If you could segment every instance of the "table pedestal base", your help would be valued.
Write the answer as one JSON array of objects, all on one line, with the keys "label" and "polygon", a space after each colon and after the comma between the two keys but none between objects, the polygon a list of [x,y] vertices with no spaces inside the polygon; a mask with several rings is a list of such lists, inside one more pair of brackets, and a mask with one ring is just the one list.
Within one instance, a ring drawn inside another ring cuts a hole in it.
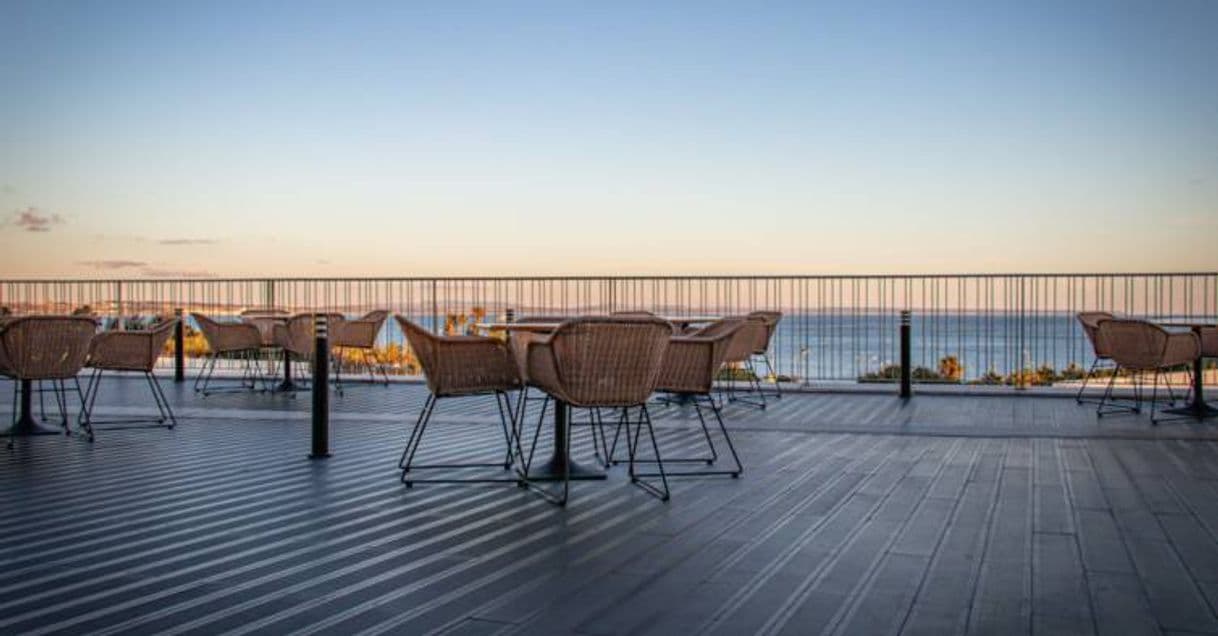
[{"label": "table pedestal base", "polygon": [[[561,458],[552,458],[544,464],[531,467],[528,477],[529,481],[562,481],[564,468]],[[569,479],[573,481],[586,480],[603,480],[607,478],[606,474],[603,470],[578,463],[572,460],[569,467],[570,472]]]},{"label": "table pedestal base", "polygon": [[1210,417],[1218,416],[1218,410],[1204,403],[1198,404],[1191,404],[1185,407],[1169,409],[1165,409],[1164,413],[1176,415],[1196,417],[1198,419],[1202,419]]},{"label": "table pedestal base", "polygon": [[52,427],[38,422],[31,418],[23,417],[12,426],[0,432],[0,437],[20,437],[42,435],[63,435],[64,431],[62,427]]},{"label": "table pedestal base", "polygon": [[23,380],[20,384],[20,417],[13,425],[2,432],[0,436],[7,437],[20,437],[40,435],[60,435],[64,432],[62,428],[53,428],[36,421],[32,414],[32,380]]},{"label": "table pedestal base", "polygon": [[291,368],[291,354],[285,349],[283,352],[283,359],[284,371],[283,380],[273,388],[273,392],[288,392],[295,393],[304,389],[293,380]]},{"label": "table pedestal base", "polygon": [[[1184,407],[1166,410],[1163,412],[1175,415],[1190,416],[1200,419],[1211,417],[1218,415],[1218,410],[1211,407],[1205,402],[1203,378],[1203,360],[1201,356],[1194,360],[1192,379],[1192,391],[1193,395],[1191,403]],[[1200,325],[1193,325],[1192,330],[1200,340],[1202,332]]]},{"label": "table pedestal base", "polygon": [[[554,449],[551,458],[544,464],[530,467],[528,477],[529,481],[562,481],[564,476],[564,467],[568,463],[567,448],[567,437],[569,433],[570,408],[568,404],[560,400],[555,399],[554,434]],[[604,471],[577,463],[574,459],[569,459],[569,480],[603,480],[607,478]]]}]

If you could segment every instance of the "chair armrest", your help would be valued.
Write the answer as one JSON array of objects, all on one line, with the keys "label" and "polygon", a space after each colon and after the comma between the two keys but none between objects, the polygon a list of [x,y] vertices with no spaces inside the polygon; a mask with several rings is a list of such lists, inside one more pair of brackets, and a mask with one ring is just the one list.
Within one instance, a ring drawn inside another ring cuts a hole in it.
[{"label": "chair armrest", "polygon": [[88,365],[96,368],[118,370],[151,371],[159,352],[152,351],[154,338],[152,332],[126,331],[107,331],[96,334],[91,342]]},{"label": "chair armrest", "polygon": [[376,338],[379,333],[383,321],[361,320],[351,320],[343,322],[338,330],[334,339],[335,346],[363,348],[372,348],[375,344]]},{"label": "chair armrest", "polygon": [[1200,330],[1200,334],[1202,355],[1206,357],[1218,357],[1218,327],[1205,327]]},{"label": "chair armrest", "polygon": [[1164,349],[1162,366],[1174,366],[1193,362],[1201,355],[1201,342],[1196,333],[1190,332],[1168,334]]},{"label": "chair armrest", "polygon": [[533,340],[528,343],[526,356],[527,364],[527,371],[526,375],[531,383],[554,396],[564,399],[566,393],[562,384],[550,338]]},{"label": "chair armrest", "polygon": [[439,395],[514,389],[520,387],[519,374],[510,353],[504,344],[494,339],[476,336],[440,337],[436,343],[436,367],[432,381],[434,391]]},{"label": "chair armrest", "polygon": [[256,349],[262,347],[262,339],[258,328],[251,324],[243,323],[219,323],[215,332],[216,342],[209,342],[209,346],[217,353],[221,353],[251,349]]},{"label": "chair armrest", "polygon": [[722,347],[717,351],[716,346],[723,342],[723,338],[707,337],[673,337],[669,342],[657,383],[657,390],[681,393],[708,393],[711,389],[715,375],[722,360]]},{"label": "chair armrest", "polygon": [[523,381],[529,382],[528,367],[528,351],[529,345],[533,342],[539,342],[544,339],[544,335],[535,332],[523,331],[510,331],[507,343],[510,351],[516,363],[518,370]]}]

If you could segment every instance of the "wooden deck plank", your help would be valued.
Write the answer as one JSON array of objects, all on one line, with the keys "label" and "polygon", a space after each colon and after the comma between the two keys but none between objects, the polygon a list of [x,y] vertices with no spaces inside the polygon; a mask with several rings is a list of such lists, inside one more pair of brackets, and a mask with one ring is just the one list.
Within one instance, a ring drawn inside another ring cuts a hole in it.
[{"label": "wooden deck plank", "polygon": [[[575,484],[570,508],[562,511],[513,486],[401,486],[395,465],[412,417],[424,397],[418,385],[350,386],[335,408],[332,460],[308,462],[307,399],[276,395],[195,396],[179,385],[168,392],[186,416],[177,430],[102,431],[95,444],[63,436],[21,440],[0,466],[0,633],[199,634],[218,632],[528,634],[723,633],[1156,633],[1163,629],[1218,634],[1218,435],[1201,425],[1165,425],[1153,430],[1136,416],[1095,422],[1093,410],[1059,398],[917,396],[910,403],[879,395],[790,394],[763,411],[733,403],[725,412],[747,469],[741,477],[674,480],[672,501],[664,505],[630,485],[619,466],[605,482]],[[422,453],[433,459],[495,457],[503,447],[492,400],[453,401],[435,420]],[[669,453],[698,452],[702,440],[691,410],[673,406],[653,411],[662,448]],[[122,413],[135,388],[115,381],[102,408]],[[577,456],[592,457],[591,439],[580,430],[573,438]]]}]

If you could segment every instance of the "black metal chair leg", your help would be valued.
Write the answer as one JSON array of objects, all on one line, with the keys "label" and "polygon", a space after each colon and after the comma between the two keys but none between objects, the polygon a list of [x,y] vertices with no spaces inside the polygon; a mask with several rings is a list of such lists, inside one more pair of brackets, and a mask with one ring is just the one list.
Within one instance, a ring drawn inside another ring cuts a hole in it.
[{"label": "black metal chair leg", "polygon": [[204,359],[203,364],[198,373],[195,377],[193,385],[193,389],[195,393],[201,393],[200,381],[204,375],[211,358],[210,355]]},{"label": "black metal chair leg", "polygon": [[167,428],[174,429],[177,424],[176,417],[173,411],[170,403],[164,393],[159,381],[152,372],[147,372],[146,374],[155,399],[158,403],[158,409],[161,410],[162,416],[168,420]]},{"label": "black metal chair leg", "polygon": [[708,430],[700,409],[695,400],[695,410],[698,416],[699,422],[701,426],[703,434],[711,453],[711,457],[705,460],[707,465],[713,465],[718,458],[718,454],[710,434]]},{"label": "black metal chair leg", "polygon": [[419,432],[433,405],[435,399],[434,395],[429,393],[422,409],[411,432],[406,445],[399,460],[398,465],[398,469],[405,469],[407,465],[407,460],[411,450],[414,445],[415,439]]},{"label": "black metal chair leg", "polygon": [[65,428],[69,426],[69,419],[67,415],[67,403],[65,390],[60,390],[63,386],[63,379],[51,380],[51,385],[54,396],[54,404],[58,409],[62,423]]},{"label": "black metal chair leg", "polygon": [[[716,418],[721,434],[729,449],[735,467],[731,469],[673,470],[666,470],[654,473],[636,472],[635,477],[698,477],[722,475],[736,478],[743,472],[743,467],[732,440],[723,420],[720,410],[711,396],[701,396],[707,402]],[[708,443],[716,454],[715,447],[709,435],[709,428],[705,423],[705,419],[699,399],[695,396],[694,405],[699,419],[708,438]],[[705,461],[701,459],[680,459],[664,458],[662,463],[669,464],[682,462]],[[654,461],[640,459],[636,457],[634,461],[639,464],[659,463]]]},{"label": "black metal chair leg", "polygon": [[[544,398],[541,412],[539,415],[532,440],[530,446],[530,450],[527,459],[524,464],[524,469],[523,476],[526,477],[529,473],[540,436],[546,413],[549,407],[550,399],[548,395]],[[522,420],[521,426],[523,430],[524,425]]]},{"label": "black metal chair leg", "polygon": [[1093,375],[1100,361],[1097,357],[1093,362],[1087,373],[1084,377],[1083,382],[1076,394],[1076,401],[1079,405],[1083,403],[1082,397],[1089,381]]},{"label": "black metal chair leg", "polygon": [[537,443],[544,421],[544,417],[549,401],[548,395],[546,401],[543,405],[542,413],[538,420],[530,450],[529,456],[523,467],[518,484],[529,489],[550,503],[560,506],[565,507],[569,499],[570,483],[570,460],[572,435],[570,430],[571,412],[569,405],[556,405],[556,408],[567,408],[567,415],[568,429],[565,436],[564,453],[566,460],[563,467],[563,474],[561,496],[557,495],[549,489],[532,482],[528,477]]},{"label": "black metal chair leg", "polygon": [[[497,408],[499,412],[502,430],[505,440],[506,452],[503,467],[506,471],[511,468],[513,461],[513,448],[512,435],[509,431],[504,407],[500,398],[506,399],[506,394],[500,391],[496,391],[495,394]],[[508,415],[511,413],[510,404],[509,400],[507,411]],[[512,425],[514,431],[515,423],[513,418]]]},{"label": "black metal chair leg", "polygon": [[[722,434],[727,444],[736,466],[736,471],[730,475],[736,479],[743,471],[743,466],[740,460],[731,438],[726,428],[719,408],[714,404],[713,399],[710,402],[712,411],[715,416]],[[697,408],[697,403],[695,400],[695,405]],[[700,410],[698,415],[701,417]]]},{"label": "black metal chair leg", "polygon": [[404,460],[402,464],[402,471],[401,480],[408,488],[413,486],[413,481],[408,479],[408,475],[412,467],[414,457],[419,447],[434,408],[434,398],[429,408],[425,411],[425,415],[413,433],[407,447],[404,451]]},{"label": "black metal chair leg", "polygon": [[594,448],[598,433],[600,441],[600,448],[604,453],[603,459],[598,450],[597,457],[601,461],[603,468],[609,468],[611,465],[611,454],[605,433],[605,429],[603,415],[600,408],[593,409],[595,418],[595,428],[593,432]]},{"label": "black metal chair leg", "polygon": [[[636,429],[634,441],[631,445],[630,472],[632,482],[650,494],[665,502],[670,499],[670,493],[667,476],[650,417],[646,405],[641,405],[640,410],[640,419]],[[662,486],[662,488],[658,488],[649,481],[641,478],[651,475],[637,472],[635,466],[637,459],[637,446],[644,425],[646,426],[655,458],[654,462],[657,467]]]},{"label": "black metal chair leg", "polygon": [[629,452],[630,435],[627,409],[622,409],[614,434],[612,444],[608,453],[608,460],[611,465],[617,465],[621,462],[615,458],[616,449],[620,434],[624,425],[626,428],[626,439],[628,454]]},{"label": "black metal chair leg", "polygon": [[1153,375],[1152,393],[1150,407],[1150,418],[1153,426],[1157,426],[1158,422],[1156,418],[1156,411],[1157,393],[1160,370],[1156,369]]},{"label": "black metal chair leg", "polygon": [[734,388],[730,389],[731,393],[728,401],[736,401],[755,406],[763,410],[767,408],[766,399],[756,372],[756,369],[751,360],[746,360],[741,367],[747,375],[748,390],[747,394],[756,394],[756,399],[735,396]]},{"label": "black metal chair leg", "polygon": [[414,471],[434,469],[460,469],[497,467],[508,471],[512,468],[511,453],[511,436],[509,428],[510,399],[507,412],[498,398],[501,391],[493,391],[499,409],[501,416],[501,427],[504,434],[507,448],[507,456],[505,461],[489,462],[477,462],[422,464],[416,464],[414,460],[440,397],[431,396],[411,437],[399,463],[402,470],[401,480],[409,489],[416,483],[516,483],[518,478],[445,477],[435,478],[421,478],[411,474]]},{"label": "black metal chair leg", "polygon": [[[18,399],[18,394],[20,382],[13,378],[13,394],[11,410],[11,419],[10,426],[14,428],[19,418]],[[15,449],[15,436],[10,434],[5,447],[9,450]]]},{"label": "black metal chair leg", "polygon": [[1131,376],[1134,393],[1134,400],[1132,405],[1122,404],[1114,404],[1115,400],[1112,395],[1119,368],[1113,371],[1105,390],[1096,408],[1097,417],[1101,418],[1107,415],[1122,413],[1141,413],[1141,394],[1137,372]]},{"label": "black metal chair leg", "polygon": [[[91,409],[85,409],[84,414],[83,427],[88,437],[88,441],[92,443],[95,439],[94,431],[92,426],[91,413]],[[84,403],[84,396],[81,389],[78,377],[73,377],[72,379],[74,383],[76,392],[83,405]]]},{"label": "black metal chair leg", "polygon": [[[527,412],[528,391],[528,387],[524,386],[518,392],[515,417],[515,428],[514,433],[517,438],[517,445],[520,446],[520,438],[523,434],[523,426],[524,418]],[[523,455],[521,455],[521,460],[523,463]]]}]

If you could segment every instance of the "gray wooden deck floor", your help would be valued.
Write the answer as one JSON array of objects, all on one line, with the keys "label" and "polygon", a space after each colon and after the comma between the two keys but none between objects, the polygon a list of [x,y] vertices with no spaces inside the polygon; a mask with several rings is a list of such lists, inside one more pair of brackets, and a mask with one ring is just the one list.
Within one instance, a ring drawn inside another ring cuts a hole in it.
[{"label": "gray wooden deck floor", "polygon": [[[335,401],[333,458],[308,462],[307,397],[218,395],[202,401],[177,387],[169,390],[184,417],[177,430],[102,431],[95,444],[61,436],[23,440],[0,460],[0,633],[228,633],[677,634],[1218,633],[1218,452],[1211,425],[1165,424],[1152,431],[1145,416],[1096,420],[1092,411],[1069,400],[1027,397],[920,397],[905,406],[888,396],[789,395],[764,413],[734,406],[727,413],[747,469],[742,479],[712,478],[674,482],[673,501],[663,504],[630,485],[619,467],[606,482],[576,484],[569,508],[560,510],[513,486],[401,486],[394,465],[423,394],[418,386],[357,386]],[[500,443],[489,397],[440,411],[423,451],[433,457],[497,456]],[[681,409],[656,409],[661,446],[668,453],[697,448],[701,438]],[[139,384],[116,382],[103,395],[102,414],[139,408]],[[590,439],[580,430],[575,438],[580,456],[591,455]]]}]

